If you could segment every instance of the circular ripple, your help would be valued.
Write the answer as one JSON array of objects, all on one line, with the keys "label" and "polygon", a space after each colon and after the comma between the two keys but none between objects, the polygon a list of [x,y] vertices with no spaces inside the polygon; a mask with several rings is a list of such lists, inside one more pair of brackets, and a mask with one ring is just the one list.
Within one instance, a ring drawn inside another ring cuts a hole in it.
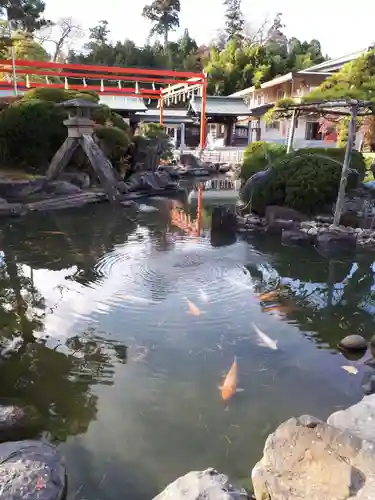
[{"label": "circular ripple", "polygon": [[[95,267],[95,272],[110,279],[113,276],[121,278],[121,289],[111,296],[111,306],[124,308],[132,315],[144,314],[146,308],[154,328],[183,329],[186,325],[195,324],[224,328],[223,324],[233,323],[244,314],[248,314],[249,307],[255,304],[251,278],[244,267],[238,264],[239,259],[233,247],[223,248],[213,248],[208,239],[184,238],[175,239],[172,251],[160,251],[150,242],[129,241],[124,245],[118,247],[99,259]],[[200,310],[200,315],[195,317],[189,313],[189,300]],[[150,313],[151,309],[155,307],[155,314]]]}]

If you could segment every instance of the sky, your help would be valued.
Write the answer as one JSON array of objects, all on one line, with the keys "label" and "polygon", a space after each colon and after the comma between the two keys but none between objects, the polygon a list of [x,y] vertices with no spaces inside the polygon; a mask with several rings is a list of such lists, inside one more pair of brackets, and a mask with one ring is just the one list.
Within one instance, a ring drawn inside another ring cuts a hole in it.
[{"label": "sky", "polygon": [[[359,0],[355,3],[345,0],[316,0],[312,2],[295,0],[263,0],[259,1],[243,0],[243,11],[248,22],[255,27],[259,26],[266,17],[272,18],[278,12],[282,12],[285,25],[285,34],[289,37],[294,36],[303,40],[319,39],[321,43],[323,52],[331,57],[336,57],[365,48],[375,42],[374,20],[375,16],[375,0]],[[106,0],[102,2],[91,0],[46,0],[46,15],[50,20],[71,16],[86,29],[96,25],[98,21],[104,19],[108,21],[113,41],[131,39],[138,45],[143,45],[149,33],[150,25],[141,15],[144,5],[149,2],[142,0]],[[199,44],[207,43],[214,38],[217,32],[224,24],[224,8],[221,0],[181,0],[180,30],[170,37],[175,39],[186,27]]]}]

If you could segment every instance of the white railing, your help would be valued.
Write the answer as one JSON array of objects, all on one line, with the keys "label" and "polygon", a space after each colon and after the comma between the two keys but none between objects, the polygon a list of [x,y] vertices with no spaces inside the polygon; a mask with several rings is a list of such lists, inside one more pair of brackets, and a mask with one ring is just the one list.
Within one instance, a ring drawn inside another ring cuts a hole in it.
[{"label": "white railing", "polygon": [[[241,182],[240,180],[220,179],[213,179],[206,181],[203,185],[203,190],[205,191],[209,190],[210,191],[240,191]],[[199,184],[193,187],[195,190],[199,190]]]},{"label": "white railing", "polygon": [[202,152],[198,149],[184,150],[181,154],[181,151],[177,150],[175,152],[175,157],[178,157],[182,154],[191,154],[202,160],[202,162],[222,164],[227,163],[233,165],[242,163],[243,159],[244,148],[240,149],[232,148],[217,148],[214,150],[206,150]]}]

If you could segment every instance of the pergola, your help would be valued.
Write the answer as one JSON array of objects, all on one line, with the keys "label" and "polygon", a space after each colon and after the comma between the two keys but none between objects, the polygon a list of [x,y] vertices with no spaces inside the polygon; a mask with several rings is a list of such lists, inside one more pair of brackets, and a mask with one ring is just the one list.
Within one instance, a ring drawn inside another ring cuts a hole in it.
[{"label": "pergola", "polygon": [[314,101],[296,104],[291,104],[277,108],[273,111],[279,116],[291,116],[291,122],[289,130],[287,148],[288,154],[292,149],[295,130],[298,117],[302,115],[317,115],[328,118],[350,117],[348,129],[348,140],[346,148],[339,189],[334,216],[334,225],[339,225],[340,218],[342,213],[351,158],[355,139],[357,118],[371,115],[375,115],[375,104],[370,101],[364,101],[352,99],[344,100],[345,99],[338,100]]},{"label": "pergola", "polygon": [[[35,88],[42,87],[78,90],[92,90],[103,95],[123,96],[158,100],[159,116],[159,123],[164,126],[164,105],[181,99],[185,100],[198,93],[202,100],[202,108],[200,128],[200,147],[204,150],[206,141],[206,112],[207,90],[207,78],[204,73],[184,72],[167,70],[132,68],[125,68],[113,66],[104,66],[20,60],[0,60],[0,73],[9,76],[0,82],[0,87],[14,89],[14,94],[17,95],[17,85],[28,88]],[[36,76],[39,81],[34,82]]]}]

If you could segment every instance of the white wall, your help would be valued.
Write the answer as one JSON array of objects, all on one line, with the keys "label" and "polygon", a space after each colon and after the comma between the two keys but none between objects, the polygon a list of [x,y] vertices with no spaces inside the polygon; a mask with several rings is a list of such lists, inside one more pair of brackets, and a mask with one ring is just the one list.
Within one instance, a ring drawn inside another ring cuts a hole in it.
[{"label": "white wall", "polygon": [[[297,149],[307,147],[323,147],[327,148],[332,147],[336,147],[336,142],[333,142],[321,140],[307,140],[305,139],[307,119],[301,116],[298,120],[298,125],[295,130],[293,145],[293,149]],[[287,145],[289,125],[291,123],[287,120],[280,120],[279,123],[280,124],[279,129],[271,128],[267,127],[263,116],[260,121],[261,132],[261,136],[260,140],[268,142],[274,142]]]}]

